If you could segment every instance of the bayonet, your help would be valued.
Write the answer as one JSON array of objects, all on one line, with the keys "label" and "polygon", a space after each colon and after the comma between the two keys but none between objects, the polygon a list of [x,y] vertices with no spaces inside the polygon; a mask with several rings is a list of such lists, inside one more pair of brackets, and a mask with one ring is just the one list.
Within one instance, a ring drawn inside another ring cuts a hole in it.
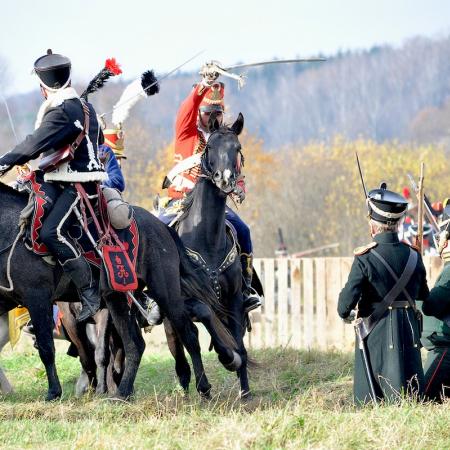
[{"label": "bayonet", "polygon": [[359,159],[358,154],[359,153],[355,152],[358,168],[361,180],[362,185],[364,192],[365,199],[367,199],[367,192],[361,167]]}]

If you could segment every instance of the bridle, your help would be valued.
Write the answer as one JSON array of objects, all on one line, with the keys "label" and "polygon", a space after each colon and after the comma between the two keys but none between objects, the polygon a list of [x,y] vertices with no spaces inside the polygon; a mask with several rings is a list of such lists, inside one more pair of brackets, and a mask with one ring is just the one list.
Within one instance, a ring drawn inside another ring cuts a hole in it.
[{"label": "bridle", "polygon": [[[216,184],[213,171],[209,163],[208,155],[211,148],[210,143],[211,138],[218,133],[223,134],[230,133],[235,134],[232,130],[227,128],[228,129],[221,129],[213,131],[210,135],[206,143],[206,145],[202,154],[200,163],[201,171],[200,177],[205,178],[210,181],[214,184]],[[245,159],[241,149],[238,149],[234,170],[230,179],[230,182],[226,190],[221,189],[224,193],[229,194],[233,192],[242,169]]]}]

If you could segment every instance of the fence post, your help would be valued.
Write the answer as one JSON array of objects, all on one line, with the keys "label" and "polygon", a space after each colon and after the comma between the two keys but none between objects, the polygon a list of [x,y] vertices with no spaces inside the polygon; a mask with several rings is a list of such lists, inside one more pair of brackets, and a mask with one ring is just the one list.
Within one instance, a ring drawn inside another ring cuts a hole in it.
[{"label": "fence post", "polygon": [[291,343],[294,348],[299,349],[303,347],[302,332],[303,325],[301,321],[301,280],[302,276],[301,271],[301,261],[299,258],[291,259],[291,319],[292,341]]},{"label": "fence post", "polygon": [[289,344],[290,336],[288,310],[288,305],[290,298],[288,290],[288,264],[289,260],[286,258],[279,258],[277,261],[277,280],[278,284],[277,307],[278,333],[278,345],[285,345]]},{"label": "fence post", "polygon": [[264,331],[264,347],[270,347],[275,346],[277,342],[276,332],[274,324],[275,301],[274,294],[275,290],[274,267],[274,259],[268,258],[263,259],[264,267],[264,288],[265,294],[264,317],[263,321]]},{"label": "fence post", "polygon": [[304,339],[304,349],[312,349],[314,337],[313,333],[314,323],[314,283],[313,258],[304,258],[302,262],[303,264],[303,285],[304,313],[303,317]]},{"label": "fence post", "polygon": [[324,258],[315,258],[316,275],[315,278],[316,300],[316,328],[317,344],[319,349],[324,350],[327,348],[327,322],[326,299],[326,267]]}]

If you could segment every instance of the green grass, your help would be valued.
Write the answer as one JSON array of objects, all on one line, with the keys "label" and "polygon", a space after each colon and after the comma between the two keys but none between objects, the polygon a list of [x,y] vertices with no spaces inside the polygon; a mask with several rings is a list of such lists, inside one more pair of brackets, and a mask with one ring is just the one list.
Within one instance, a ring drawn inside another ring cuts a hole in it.
[{"label": "green grass", "polygon": [[74,383],[79,373],[79,362],[58,352],[57,364],[64,392],[62,401],[49,404],[41,401],[46,390],[45,374],[36,352],[30,350],[20,353],[10,352],[2,356],[1,363],[15,389],[15,393],[0,399],[0,447],[5,448],[117,448],[208,449],[349,448],[390,448],[433,449],[450,447],[449,402],[443,405],[421,404],[405,401],[399,406],[355,408],[352,404],[352,354],[305,352],[275,349],[252,352],[260,365],[251,371],[251,384],[255,398],[243,403],[237,399],[238,385],[236,377],[222,368],[213,354],[205,355],[205,366],[214,390],[212,401],[201,400],[193,388],[188,396],[184,396],[178,387],[174,373],[173,360],[169,355],[145,356],[138,374],[135,399],[131,402],[115,402],[89,394],[81,399],[73,397]]}]

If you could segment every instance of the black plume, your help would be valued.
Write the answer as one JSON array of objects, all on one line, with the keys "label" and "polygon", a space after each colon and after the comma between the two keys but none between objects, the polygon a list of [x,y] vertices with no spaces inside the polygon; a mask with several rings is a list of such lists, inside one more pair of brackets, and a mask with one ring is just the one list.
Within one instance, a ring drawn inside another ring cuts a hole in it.
[{"label": "black plume", "polygon": [[[158,93],[160,89],[159,83],[158,83],[153,70],[151,70],[144,72],[141,76],[141,84],[142,88],[148,97],[149,96],[150,96]],[[150,86],[154,83],[156,83],[152,86]]]},{"label": "black plume", "polygon": [[109,69],[104,68],[90,81],[85,91],[81,94],[81,98],[82,98],[87,101],[88,99],[88,95],[92,93],[97,91],[98,89],[102,88],[106,81],[112,76],[114,76],[114,74],[108,70]]}]

